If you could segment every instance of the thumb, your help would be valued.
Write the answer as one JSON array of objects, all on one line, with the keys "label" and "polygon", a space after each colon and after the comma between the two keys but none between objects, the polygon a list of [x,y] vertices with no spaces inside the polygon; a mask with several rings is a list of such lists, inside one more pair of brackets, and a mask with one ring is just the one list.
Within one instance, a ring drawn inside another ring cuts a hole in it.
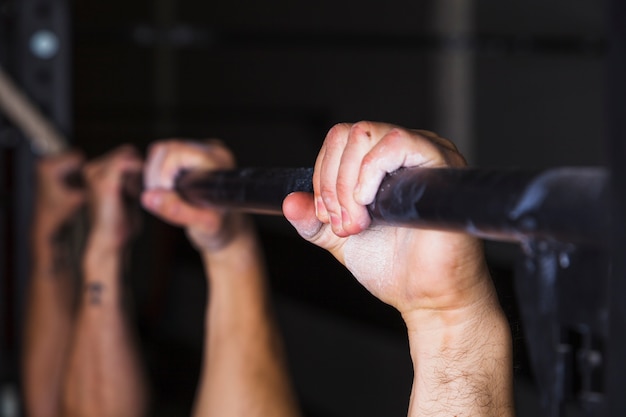
[{"label": "thumb", "polygon": [[322,224],[316,216],[313,198],[313,194],[301,192],[297,192],[288,195],[283,202],[283,212],[286,218],[303,238],[310,241],[313,240],[320,231]]},{"label": "thumb", "polygon": [[141,196],[141,202],[144,208],[156,215],[167,222],[181,226],[187,226],[189,214],[184,204],[174,192],[168,190],[156,189],[152,189],[150,190],[145,190]]}]

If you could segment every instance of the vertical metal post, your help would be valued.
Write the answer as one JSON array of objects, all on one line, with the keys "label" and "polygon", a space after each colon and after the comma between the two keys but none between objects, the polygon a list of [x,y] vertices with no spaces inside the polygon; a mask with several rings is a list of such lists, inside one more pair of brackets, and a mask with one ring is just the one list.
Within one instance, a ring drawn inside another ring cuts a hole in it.
[{"label": "vertical metal post", "polygon": [[473,118],[474,96],[473,91],[474,79],[474,50],[471,41],[474,30],[474,0],[439,0],[433,2],[433,23],[435,32],[444,40],[442,47],[436,52],[434,76],[435,89],[434,94],[435,120],[435,131],[442,135],[453,139],[468,161],[472,161],[474,152],[473,139]]}]

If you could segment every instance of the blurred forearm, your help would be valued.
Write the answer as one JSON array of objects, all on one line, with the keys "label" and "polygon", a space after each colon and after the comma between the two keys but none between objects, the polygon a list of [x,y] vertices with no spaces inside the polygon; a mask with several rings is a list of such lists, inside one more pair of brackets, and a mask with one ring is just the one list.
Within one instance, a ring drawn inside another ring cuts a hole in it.
[{"label": "blurred forearm", "polygon": [[83,263],[84,278],[82,291],[79,302],[79,308],[65,383],[64,402],[64,416],[83,416],[138,417],[145,415],[147,399],[146,386],[140,360],[122,301],[122,286],[123,250],[112,246],[92,236],[87,245]]},{"label": "blurred forearm", "polygon": [[285,361],[282,341],[272,313],[266,286],[265,268],[262,254],[253,231],[249,229],[237,235],[226,247],[214,252],[203,254],[209,280],[209,298],[206,321],[206,331],[202,380],[193,416],[261,416],[292,417],[301,415],[292,389]]},{"label": "blurred forearm", "polygon": [[72,327],[72,312],[74,292],[74,282],[72,260],[66,246],[57,240],[52,227],[35,222],[31,238],[31,244],[33,261],[27,299],[24,336],[24,350],[22,367],[26,413],[32,417],[50,417],[58,415],[63,373],[65,369],[67,354]]}]

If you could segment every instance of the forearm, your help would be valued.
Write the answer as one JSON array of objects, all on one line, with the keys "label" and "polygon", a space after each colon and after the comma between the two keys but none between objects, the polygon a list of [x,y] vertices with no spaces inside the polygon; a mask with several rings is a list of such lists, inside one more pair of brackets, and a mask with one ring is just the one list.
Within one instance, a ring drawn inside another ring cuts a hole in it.
[{"label": "forearm", "polygon": [[506,319],[494,295],[491,300],[456,311],[426,311],[408,319],[409,338],[414,369],[414,379],[409,412],[409,416],[495,416],[510,417],[514,415],[512,377],[512,355],[510,330]]},{"label": "forearm", "polygon": [[251,231],[239,234],[228,246],[216,252],[203,255],[209,278],[209,300],[207,309],[204,363],[201,383],[194,412],[195,417],[216,415],[223,416],[298,416],[299,412],[286,369],[282,342],[273,317],[267,294],[264,264],[255,236]]},{"label": "forearm", "polygon": [[146,389],[142,371],[134,340],[122,303],[122,274],[123,254],[121,250],[113,249],[96,241],[88,241],[83,264],[83,288],[80,296],[78,316],[75,328],[64,393],[64,410],[66,416],[93,416],[132,417],[144,415],[146,406]]},{"label": "forearm", "polygon": [[22,369],[25,403],[25,407],[29,416],[38,417],[52,417],[58,414],[62,377],[65,368],[72,325],[72,309],[74,290],[74,280],[69,255],[59,243],[55,241],[52,233],[47,233],[43,228],[35,226],[31,242],[33,260],[27,298],[24,335],[24,347]]}]

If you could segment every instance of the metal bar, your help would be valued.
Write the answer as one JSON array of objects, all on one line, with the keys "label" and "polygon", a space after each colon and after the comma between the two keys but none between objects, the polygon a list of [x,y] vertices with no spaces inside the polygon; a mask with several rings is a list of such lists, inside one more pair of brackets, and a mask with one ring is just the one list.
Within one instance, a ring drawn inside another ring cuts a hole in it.
[{"label": "metal bar", "polygon": [[32,143],[33,147],[38,153],[45,154],[55,154],[61,152],[66,149],[68,145],[68,141],[57,129],[39,110],[19,87],[14,83],[6,72],[0,66],[0,109],[24,134]]},{"label": "metal bar", "polygon": [[176,180],[175,188],[182,197],[191,203],[198,206],[224,206],[238,210],[256,213],[277,215],[282,213],[282,201],[289,193],[298,191],[313,192],[312,182],[313,168],[246,168],[229,171],[183,171]]},{"label": "metal bar", "polygon": [[[375,200],[368,208],[375,223],[400,226],[462,231],[484,238],[507,241],[550,240],[565,242],[606,245],[609,228],[608,207],[608,173],[602,168],[560,168],[537,171],[465,169],[446,169],[411,168],[400,170],[387,176],[382,182]],[[283,198],[293,191],[311,192],[312,168],[248,168],[239,170],[210,172],[190,171],[181,173],[176,182],[176,189],[183,198],[198,206],[224,206],[243,211],[280,215]]]}]

